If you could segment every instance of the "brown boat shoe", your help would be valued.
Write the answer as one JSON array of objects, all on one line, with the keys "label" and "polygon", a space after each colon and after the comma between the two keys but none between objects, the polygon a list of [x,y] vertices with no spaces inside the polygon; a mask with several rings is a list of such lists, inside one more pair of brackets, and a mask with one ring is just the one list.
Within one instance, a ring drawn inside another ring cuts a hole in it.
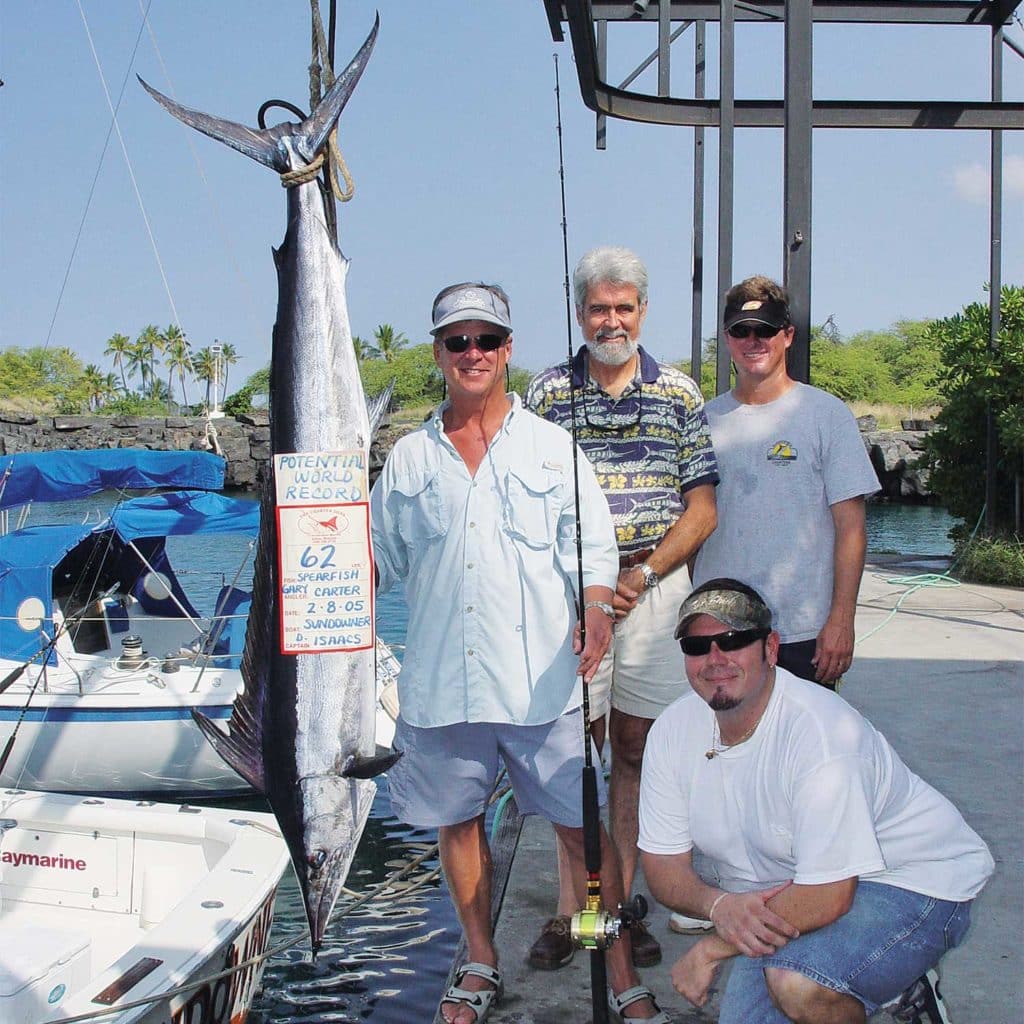
[{"label": "brown boat shoe", "polygon": [[649,931],[643,921],[634,921],[630,926],[630,933],[633,965],[638,968],[645,968],[654,966],[662,961],[662,950],[658,941]]},{"label": "brown boat shoe", "polygon": [[561,915],[550,919],[544,925],[540,935],[530,948],[527,962],[531,967],[542,970],[556,970],[567,965],[572,961],[575,951],[571,936],[570,916]]}]

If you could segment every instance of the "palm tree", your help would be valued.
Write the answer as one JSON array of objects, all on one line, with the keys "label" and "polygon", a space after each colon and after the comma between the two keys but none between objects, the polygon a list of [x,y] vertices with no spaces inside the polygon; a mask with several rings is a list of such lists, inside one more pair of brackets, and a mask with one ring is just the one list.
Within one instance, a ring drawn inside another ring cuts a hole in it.
[{"label": "palm tree", "polygon": [[165,344],[166,364],[168,368],[167,393],[168,397],[168,411],[170,411],[171,391],[171,381],[176,370],[177,372],[182,393],[182,400],[184,405],[188,405],[185,377],[186,371],[191,374],[193,370],[190,348],[190,344],[184,334],[172,325],[165,334]]},{"label": "palm tree", "polygon": [[361,360],[380,358],[380,351],[357,335],[352,338],[353,347],[357,360]]},{"label": "palm tree", "polygon": [[82,375],[82,381],[86,388],[89,411],[94,411],[101,404],[107,390],[107,378],[96,364],[88,364],[84,369]]},{"label": "palm tree", "polygon": [[387,362],[392,362],[399,351],[408,346],[409,342],[405,335],[400,332],[396,332],[391,324],[380,324],[374,333],[377,349],[381,357]]},{"label": "palm tree", "polygon": [[192,355],[193,374],[197,379],[205,384],[205,392],[204,405],[208,411],[210,407],[210,392],[216,371],[214,357],[209,346],[202,348]]},{"label": "palm tree", "polygon": [[[183,397],[185,392],[183,376],[184,372],[181,360],[184,359],[190,371],[189,351],[190,345],[179,325],[171,324],[160,335],[160,352],[168,356],[165,362],[168,369],[167,391],[169,404],[172,391],[171,382],[176,369],[181,379]],[[171,353],[177,353],[177,360],[172,360]]]},{"label": "palm tree", "polygon": [[125,362],[131,358],[132,343],[128,336],[120,333],[115,333],[108,340],[104,355],[113,357],[114,368],[120,371],[123,392],[127,393],[127,384],[125,374]]},{"label": "palm tree", "polygon": [[103,391],[99,398],[101,406],[106,404],[110,400],[116,397],[118,392],[117,379],[114,373],[108,372],[103,379]]},{"label": "palm tree", "polygon": [[234,345],[230,343],[219,343],[215,338],[215,344],[220,344],[221,348],[220,363],[223,370],[221,402],[225,401],[227,394],[228,369],[231,365],[235,365],[240,360]]},{"label": "palm tree", "polygon": [[150,324],[145,327],[131,347],[129,358],[129,367],[132,374],[137,370],[141,377],[141,392],[150,397],[155,397],[155,362],[156,354],[163,351],[163,339],[156,325]]}]

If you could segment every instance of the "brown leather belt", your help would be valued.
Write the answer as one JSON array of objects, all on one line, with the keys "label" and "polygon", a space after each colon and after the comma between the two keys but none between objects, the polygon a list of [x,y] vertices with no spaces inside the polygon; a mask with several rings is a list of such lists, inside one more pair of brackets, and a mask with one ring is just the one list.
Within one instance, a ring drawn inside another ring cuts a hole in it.
[{"label": "brown leather belt", "polygon": [[619,564],[621,568],[630,568],[639,565],[647,560],[654,551],[654,547],[649,547],[632,553],[620,555]]}]

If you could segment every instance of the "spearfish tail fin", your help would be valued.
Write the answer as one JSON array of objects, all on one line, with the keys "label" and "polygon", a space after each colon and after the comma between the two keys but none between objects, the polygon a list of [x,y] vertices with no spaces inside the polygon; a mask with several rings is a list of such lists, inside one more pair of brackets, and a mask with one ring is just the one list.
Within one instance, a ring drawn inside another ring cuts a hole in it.
[{"label": "spearfish tail fin", "polygon": [[271,129],[255,130],[241,124],[212,116],[205,113],[182,106],[164,95],[137,76],[139,81],[149,94],[170,113],[185,124],[221,142],[266,166],[279,171],[288,170],[284,156]]},{"label": "spearfish tail fin", "polygon": [[[140,82],[150,95],[170,113],[185,124],[279,172],[288,170],[287,154],[278,142],[281,132],[280,126],[259,130],[183,106],[163,95],[138,76]],[[313,113],[292,132],[297,149],[306,160],[312,160],[321,149],[362,75],[374,46],[379,26],[379,13],[370,34],[345,71],[341,74]]]},{"label": "spearfish tail fin", "polygon": [[329,134],[355,88],[368,62],[376,41],[380,21],[379,12],[367,38],[344,72],[339,76],[313,113],[304,121],[295,134],[298,138],[297,147],[308,160],[312,160],[324,145]]}]

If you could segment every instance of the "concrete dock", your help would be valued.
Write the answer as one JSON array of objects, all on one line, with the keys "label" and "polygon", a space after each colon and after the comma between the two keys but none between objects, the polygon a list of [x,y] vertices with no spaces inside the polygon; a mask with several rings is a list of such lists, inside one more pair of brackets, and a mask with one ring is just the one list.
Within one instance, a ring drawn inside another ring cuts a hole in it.
[{"label": "concrete dock", "polygon": [[[1024,1020],[1024,826],[1024,591],[971,584],[946,589],[895,583],[901,577],[942,570],[944,560],[879,557],[864,573],[857,618],[858,647],[842,695],[865,714],[888,738],[909,766],[951,799],[989,845],[996,862],[995,875],[974,905],[972,928],[964,944],[943,959],[943,992],[955,1024],[1022,1024]],[[508,869],[508,883],[498,912],[496,934],[506,995],[488,1019],[496,1024],[558,1024],[591,1021],[588,954],[579,952],[570,965],[556,972],[535,971],[526,965],[526,953],[544,920],[554,912],[557,889],[552,833],[546,823],[526,818]],[[673,990],[668,971],[693,940],[667,930],[668,912],[652,902],[648,925],[663,944],[663,964],[640,973],[674,1021],[684,1024],[717,1020],[717,996],[699,1012]],[[889,1024],[893,1018],[881,1013],[871,1020]]]}]

